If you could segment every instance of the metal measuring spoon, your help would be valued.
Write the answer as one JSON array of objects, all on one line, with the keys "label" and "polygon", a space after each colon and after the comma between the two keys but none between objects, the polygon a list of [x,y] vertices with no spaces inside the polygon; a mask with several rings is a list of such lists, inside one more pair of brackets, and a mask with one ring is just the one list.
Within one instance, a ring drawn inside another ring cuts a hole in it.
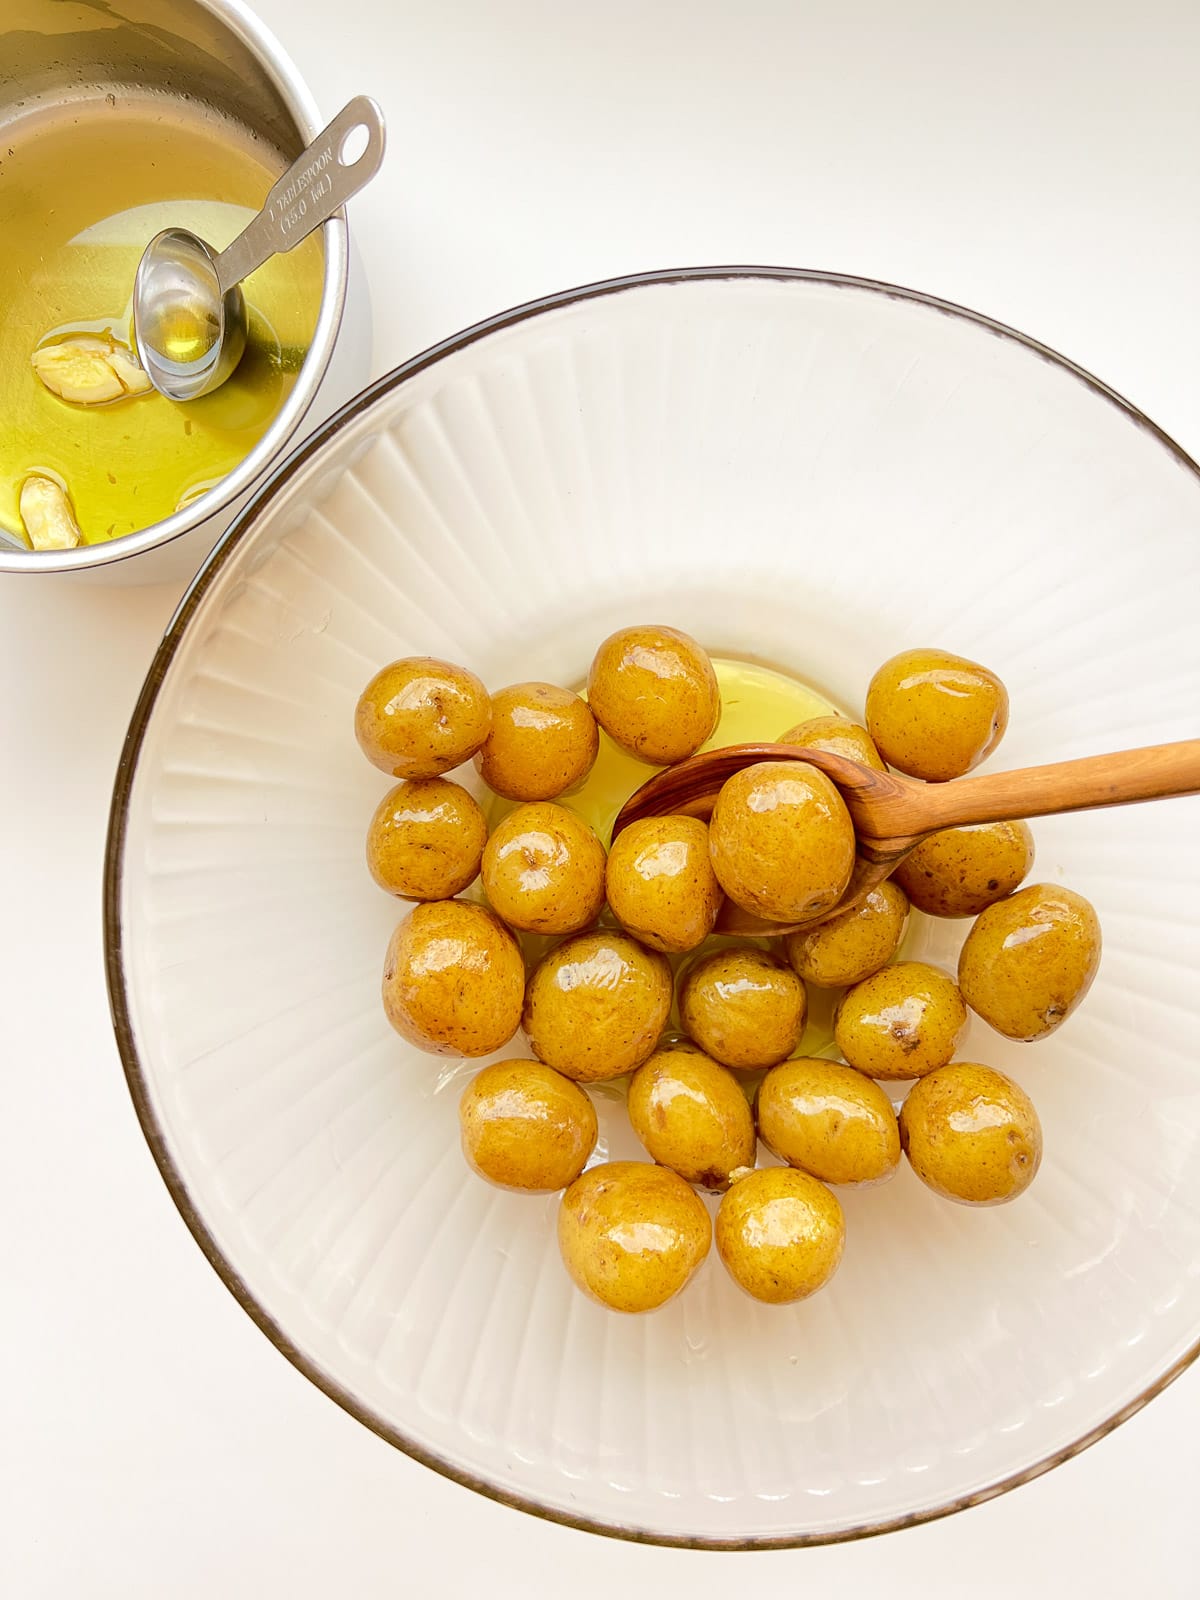
[{"label": "metal measuring spoon", "polygon": [[[230,245],[219,254],[195,234],[180,228],[167,228],[149,242],[138,266],[133,295],[133,326],[138,356],[153,386],[169,399],[187,401],[216,389],[233,373],[245,350],[247,329],[246,307],[239,283],[276,254],[290,251],[358,192],[379,169],[385,149],[385,125],[378,105],[366,96],[353,99],[299,156],[272,188],[262,209]],[[344,155],[356,129],[366,131],[365,148],[351,159]]]}]

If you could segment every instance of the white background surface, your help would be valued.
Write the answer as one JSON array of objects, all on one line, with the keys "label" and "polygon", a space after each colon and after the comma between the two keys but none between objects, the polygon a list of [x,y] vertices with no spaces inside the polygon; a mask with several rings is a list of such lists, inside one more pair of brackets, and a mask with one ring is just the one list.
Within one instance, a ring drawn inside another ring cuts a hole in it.
[{"label": "white background surface", "polygon": [[[953,1519],[877,1540],[815,1550],[731,1556],[630,1547],[542,1523],[474,1497],[410,1462],[339,1411],[292,1369],[242,1313],[195,1248],[158,1178],[132,1113],[109,1027],[101,961],[100,878],[108,794],[129,711],[177,591],[99,589],[15,576],[0,583],[0,769],[6,826],[0,834],[0,1073],[0,1302],[6,1375],[0,1394],[0,1594],[24,1597],[368,1597],[425,1592],[638,1597],[767,1584],[840,1597],[1054,1595],[1069,1581],[1091,1596],[1197,1593],[1200,1370],[1194,1369],[1116,1434],[1029,1487]],[[1194,455],[1200,453],[1200,101],[1195,88],[1200,16],[1195,4],[929,0],[831,5],[813,0],[542,0],[338,0],[259,0],[328,114],[360,90],[379,98],[391,124],[386,170],[351,212],[375,301],[377,372],[474,319],[541,293],[626,270],[708,262],[794,263],[882,277],[949,297],[1009,322],[1070,355],[1139,405]]]}]

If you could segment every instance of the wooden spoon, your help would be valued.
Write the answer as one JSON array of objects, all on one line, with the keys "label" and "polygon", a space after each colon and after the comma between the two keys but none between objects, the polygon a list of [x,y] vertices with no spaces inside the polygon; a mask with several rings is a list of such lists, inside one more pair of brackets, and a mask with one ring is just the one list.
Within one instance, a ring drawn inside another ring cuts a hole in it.
[{"label": "wooden spoon", "polygon": [[[705,752],[655,774],[630,797],[616,819],[612,837],[637,818],[682,814],[708,819],[722,785],[740,769],[762,762],[803,761],[821,770],[836,784],[849,811],[857,837],[857,860],[849,885],[838,905],[818,921],[852,908],[893,871],[924,837],[943,828],[1053,814],[1200,793],[1200,738],[940,783],[927,783],[892,772],[881,772],[829,751],[787,744],[738,744]],[[809,924],[767,922],[726,900],[717,930],[752,936],[779,935]]]}]

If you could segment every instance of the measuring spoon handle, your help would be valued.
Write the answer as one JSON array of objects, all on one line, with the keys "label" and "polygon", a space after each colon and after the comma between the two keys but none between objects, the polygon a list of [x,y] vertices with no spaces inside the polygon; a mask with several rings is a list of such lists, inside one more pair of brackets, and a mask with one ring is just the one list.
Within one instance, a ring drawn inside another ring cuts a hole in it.
[{"label": "measuring spoon handle", "polygon": [[[384,120],[379,106],[370,97],[360,96],[350,101],[291,165],[272,188],[261,211],[215,260],[222,295],[274,256],[291,250],[356,194],[379,170],[386,144]],[[361,154],[349,164],[341,158],[348,137],[359,127],[366,130],[367,143]]]}]

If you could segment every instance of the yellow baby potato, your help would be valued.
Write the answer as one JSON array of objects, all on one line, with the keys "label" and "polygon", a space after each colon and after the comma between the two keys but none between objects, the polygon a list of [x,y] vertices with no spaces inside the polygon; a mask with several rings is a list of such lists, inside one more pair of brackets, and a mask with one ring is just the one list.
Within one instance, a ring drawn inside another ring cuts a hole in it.
[{"label": "yellow baby potato", "polygon": [[850,817],[835,785],[807,762],[762,762],[741,770],[726,782],[719,794],[710,820],[710,847],[714,870],[724,892],[740,907],[758,916],[782,922],[814,921],[835,906],[848,884],[855,858],[855,836]]},{"label": "yellow baby potato", "polygon": [[696,948],[712,931],[724,897],[711,864],[707,825],[693,817],[675,816],[643,818],[628,825],[615,840],[607,858],[606,891],[610,908],[622,926],[640,941],[659,951],[684,952]]},{"label": "yellow baby potato", "polygon": [[383,771],[400,778],[426,778],[440,775],[474,756],[486,739],[491,725],[491,701],[483,682],[467,669],[430,657],[411,657],[392,662],[374,676],[356,703],[355,734],[366,757]]},{"label": "yellow baby potato", "polygon": [[599,731],[591,709],[580,696],[548,683],[533,681],[505,687],[491,696],[491,729],[474,761],[481,776],[493,791],[506,798],[523,801],[552,800],[580,783],[588,775],[599,749]]},{"label": "yellow baby potato", "polygon": [[1002,821],[945,829],[926,837],[896,869],[894,877],[915,907],[926,914],[950,918],[973,917],[1014,891],[1031,870],[1035,854],[1032,833],[1024,821]]},{"label": "yellow baby potato", "polygon": [[543,1193],[563,1188],[579,1177],[595,1145],[598,1131],[595,1110],[587,1094],[574,1083],[540,1062],[516,1059],[485,1066],[465,1089],[459,1107],[462,1148],[469,1165],[482,1177],[504,1188]]},{"label": "yellow baby potato", "polygon": [[953,1056],[967,1024],[967,1012],[960,989],[946,973],[926,963],[911,961],[888,965],[845,992],[835,1016],[835,1042],[848,1063],[869,1077],[886,1080],[920,1077],[947,1063]]},{"label": "yellow baby potato", "polygon": [[486,908],[456,899],[417,905],[397,927],[389,943],[383,973],[383,1005],[390,1024],[408,1041],[431,1053],[472,1057],[488,1055],[509,1041],[520,1025],[525,973],[523,956],[511,932]]},{"label": "yellow baby potato", "polygon": [[526,993],[523,1023],[532,1051],[541,1060],[577,1082],[609,1080],[634,1070],[655,1051],[670,1013],[673,987],[672,971],[664,955],[648,950],[621,932],[602,930],[570,937],[544,957],[531,976]]},{"label": "yellow baby potato", "polygon": [[899,1126],[903,1148],[915,1172],[928,1186],[949,1199],[973,1205],[994,1205],[1014,1199],[1030,1185],[1038,1169],[1042,1153],[1042,1132],[1036,1110],[1024,1091],[1005,1075],[977,1063],[954,1062],[932,1072],[913,1086],[901,1109]]},{"label": "yellow baby potato", "polygon": [[1008,722],[1008,693],[999,678],[989,670],[964,658],[937,649],[914,649],[897,654],[878,669],[868,688],[866,711],[868,731],[884,761],[910,775],[930,781],[941,781],[961,776],[982,761],[999,743]]},{"label": "yellow baby potato", "polygon": [[886,880],[875,888],[856,907],[837,914],[810,929],[801,929],[786,936],[784,946],[788,961],[801,978],[822,988],[852,986],[889,963],[902,941],[907,924],[909,905],[905,894],[892,880]]},{"label": "yellow baby potato", "polygon": [[761,1082],[756,1099],[757,1128],[764,1143],[777,1157],[831,1185],[877,1184],[893,1176],[902,1154],[897,1119],[888,1097],[876,1083],[845,1064],[817,1058],[802,1058],[782,1063],[769,1071]]},{"label": "yellow baby potato", "polygon": [[488,828],[480,806],[462,786],[444,778],[410,779],[390,790],[376,810],[368,827],[366,850],[368,868],[376,883],[393,895],[421,901],[452,898],[471,883],[478,873]]},{"label": "yellow baby potato", "polygon": [[770,1304],[789,1304],[809,1297],[829,1281],[841,1261],[845,1232],[842,1208],[830,1190],[812,1176],[789,1167],[767,1167],[740,1177],[720,1200],[715,1233],[718,1252],[730,1275],[751,1297]]},{"label": "yellow baby potato", "polygon": [[482,883],[493,910],[511,927],[524,931],[553,935],[576,932],[594,923],[603,905],[605,893],[605,852],[602,844],[588,824],[567,809],[552,802],[536,802],[519,806],[496,826],[482,853]]},{"label": "yellow baby potato", "polygon": [[690,1047],[674,1046],[657,1050],[634,1074],[629,1084],[628,1113],[633,1130],[653,1160],[679,1174],[687,1182],[709,1190],[725,1190],[734,1171],[754,1165],[756,1140],[753,1118],[744,1092],[732,1074],[705,1054]]},{"label": "yellow baby potato", "polygon": [[787,729],[779,737],[777,742],[824,750],[861,763],[875,770],[886,770],[885,765],[865,728],[842,716],[826,715],[806,720]]},{"label": "yellow baby potato", "polygon": [[1043,1038],[1059,1027],[1084,999],[1098,970],[1102,945],[1100,925],[1094,908],[1083,896],[1063,887],[1041,884],[1022,889],[983,911],[970,931],[959,955],[959,983],[967,1003],[997,1031],[1012,1039],[1030,1041]]},{"label": "yellow baby potato", "polygon": [[708,655],[693,637],[665,626],[638,626],[621,629],[603,642],[596,653],[588,677],[588,702],[597,721],[615,742],[630,755],[653,765],[669,765],[692,755],[713,733],[720,715],[719,686]]},{"label": "yellow baby potato", "polygon": [[711,1223],[704,1204],[684,1180],[664,1167],[638,1162],[615,1162],[592,1167],[569,1186],[559,1206],[557,1234],[561,1255],[572,1278],[586,1294],[611,1310],[637,1314],[658,1308],[680,1291],[702,1263],[711,1243]]},{"label": "yellow baby potato", "polygon": [[759,948],[728,947],[703,956],[683,977],[679,995],[680,1018],[685,1031],[706,1053],[725,1066],[748,1072],[777,1064],[795,1051],[803,1034],[807,1011],[807,997],[803,982],[789,968]]}]

